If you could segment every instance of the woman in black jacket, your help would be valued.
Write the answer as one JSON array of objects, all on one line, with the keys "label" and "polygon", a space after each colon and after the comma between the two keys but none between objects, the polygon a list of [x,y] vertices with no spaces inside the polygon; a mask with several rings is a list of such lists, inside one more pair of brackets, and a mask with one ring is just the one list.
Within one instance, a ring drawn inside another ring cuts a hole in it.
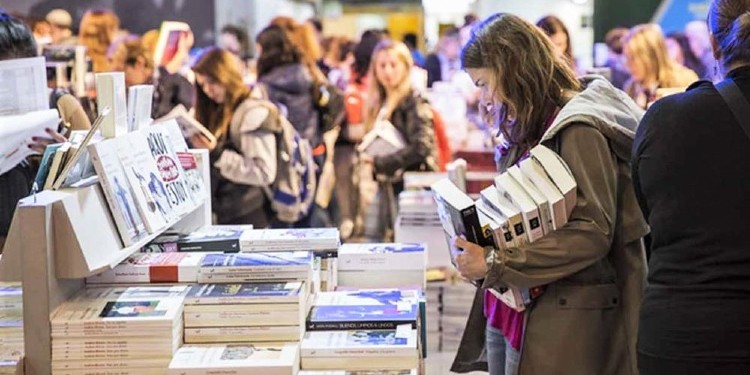
[{"label": "woman in black jacket", "polygon": [[379,182],[380,205],[378,219],[386,225],[384,237],[388,237],[388,230],[392,227],[396,212],[395,199],[403,189],[402,171],[429,171],[436,170],[436,151],[432,109],[428,102],[413,89],[410,79],[410,73],[413,63],[409,49],[402,43],[387,39],[382,41],[375,47],[370,65],[368,103],[366,113],[366,129],[370,130],[383,121],[390,122],[403,138],[404,147],[392,153],[373,157],[371,153],[365,152],[360,156],[360,161],[372,165]]},{"label": "woman in black jacket", "polygon": [[[750,242],[747,236],[750,231],[750,199],[750,140],[728,105],[711,82],[702,81],[692,85],[686,92],[659,100],[647,112],[637,132],[633,155],[633,179],[641,207],[652,229],[652,247],[647,288],[641,310],[638,340],[639,369],[642,375],[695,374],[750,374]],[[750,0],[716,0],[711,4],[708,20],[714,42],[714,52],[720,72],[740,88],[740,102],[750,97]],[[743,118],[746,127],[750,118]]]}]

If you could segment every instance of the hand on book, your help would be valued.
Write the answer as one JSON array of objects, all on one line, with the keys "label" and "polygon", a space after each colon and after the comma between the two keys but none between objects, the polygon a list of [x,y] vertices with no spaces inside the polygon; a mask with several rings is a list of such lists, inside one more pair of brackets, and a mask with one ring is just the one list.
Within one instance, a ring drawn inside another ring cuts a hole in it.
[{"label": "hand on book", "polygon": [[195,134],[189,138],[191,145],[195,148],[200,148],[207,149],[212,152],[217,146],[216,142],[213,142],[200,134]]},{"label": "hand on book", "polygon": [[461,237],[453,237],[451,242],[453,251],[455,255],[455,265],[461,275],[470,280],[478,280],[484,278],[488,271],[484,248]]},{"label": "hand on book", "polygon": [[48,145],[58,143],[62,143],[67,141],[66,137],[65,137],[56,131],[49,128],[45,130],[49,137],[50,138],[42,137],[33,137],[30,144],[29,143],[29,148],[42,155]]}]

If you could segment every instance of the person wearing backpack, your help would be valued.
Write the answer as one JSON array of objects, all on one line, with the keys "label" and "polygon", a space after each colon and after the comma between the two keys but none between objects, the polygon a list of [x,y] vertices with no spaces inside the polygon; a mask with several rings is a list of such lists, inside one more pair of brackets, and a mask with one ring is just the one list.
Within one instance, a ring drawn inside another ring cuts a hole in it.
[{"label": "person wearing backpack", "polygon": [[378,182],[379,205],[377,219],[379,225],[374,226],[366,223],[366,227],[372,228],[367,236],[377,240],[390,239],[389,230],[392,230],[397,212],[396,201],[399,194],[403,189],[402,173],[406,171],[432,171],[437,170],[435,138],[432,109],[428,101],[419,94],[412,86],[409,73],[413,64],[410,50],[402,43],[386,39],[378,43],[374,50],[369,73],[369,83],[368,104],[366,112],[366,129],[371,130],[383,122],[389,122],[400,135],[404,142],[404,147],[392,153],[374,157],[365,148],[359,157],[361,161],[372,166]]},{"label": "person wearing backpack", "polygon": [[237,61],[230,52],[219,49],[210,49],[202,55],[193,67],[196,77],[196,97],[195,114],[196,120],[205,125],[217,138],[216,144],[211,144],[204,136],[196,135],[189,140],[193,146],[210,149],[212,207],[218,224],[251,224],[256,228],[263,228],[270,225],[274,217],[270,199],[266,192],[276,179],[277,171],[277,138],[273,131],[267,130],[268,122],[275,121],[271,107],[257,104],[262,100],[252,97],[250,89],[244,85]]}]

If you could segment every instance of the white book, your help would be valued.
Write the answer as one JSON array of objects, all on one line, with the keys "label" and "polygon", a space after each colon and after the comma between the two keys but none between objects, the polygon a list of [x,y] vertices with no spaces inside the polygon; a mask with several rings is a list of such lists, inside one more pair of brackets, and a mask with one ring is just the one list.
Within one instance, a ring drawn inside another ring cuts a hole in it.
[{"label": "white book", "polygon": [[516,166],[513,166],[508,169],[508,172],[515,181],[519,184],[538,207],[543,233],[546,234],[552,231],[554,226],[550,206],[546,196],[521,172],[520,168]]},{"label": "white book", "polygon": [[190,328],[213,327],[225,327],[230,326],[234,327],[253,326],[300,326],[304,320],[303,312],[301,306],[297,304],[233,304],[231,305],[186,305],[184,313],[184,326]]},{"label": "white book", "polygon": [[259,326],[257,327],[231,327],[185,328],[185,343],[203,344],[210,343],[254,342],[287,342],[300,341],[303,329],[299,326]]},{"label": "white book", "polygon": [[538,145],[530,150],[531,157],[538,162],[544,169],[548,175],[565,199],[566,217],[569,217],[576,204],[577,185],[575,179],[567,165],[557,153],[542,145]]},{"label": "white book", "polygon": [[0,116],[18,115],[36,111],[49,110],[49,99],[47,91],[47,79],[45,61],[44,57],[33,57],[31,58],[12,59],[0,61],[0,80],[2,84],[0,88]]},{"label": "white book", "polygon": [[198,163],[195,156],[189,152],[188,146],[185,140],[183,127],[178,121],[179,127],[167,126],[164,128],[167,132],[173,148],[177,155],[185,174],[191,194],[190,195],[193,199],[195,205],[199,205],[210,198],[208,190],[205,185],[202,172],[198,167]]},{"label": "white book", "polygon": [[108,106],[111,110],[109,114],[105,117],[100,129],[101,135],[106,138],[112,138],[128,133],[128,124],[126,100],[125,78],[123,72],[109,72],[107,73],[96,73],[97,106],[101,115],[103,108]]},{"label": "white book", "polygon": [[164,186],[168,199],[173,211],[178,215],[184,215],[190,213],[196,206],[188,179],[180,161],[179,157],[173,146],[173,142],[170,137],[173,132],[166,129],[170,127],[176,128],[178,126],[173,120],[162,124],[150,126],[145,129],[149,149],[164,183]]},{"label": "white book", "polygon": [[419,290],[403,290],[392,288],[394,289],[375,289],[351,291],[340,291],[319,293],[315,301],[315,306],[386,306],[391,305],[400,307],[404,304],[407,309],[413,305],[417,305],[420,297]]},{"label": "white book", "polygon": [[179,129],[183,138],[189,138],[195,135],[201,135],[212,143],[216,143],[217,140],[214,134],[203,125],[196,120],[190,112],[186,109],[184,105],[179,104],[166,115],[158,119],[153,120],[155,124],[171,120],[175,120],[179,126]]},{"label": "white book", "polygon": [[506,218],[496,215],[492,209],[480,199],[475,202],[477,207],[480,224],[488,229],[495,242],[495,247],[499,249],[505,249],[512,247],[513,239],[513,235]]},{"label": "white book", "polygon": [[426,286],[426,273],[424,269],[422,271],[416,270],[406,270],[380,271],[376,272],[364,270],[350,271],[339,271],[337,274],[337,286],[344,288],[358,288],[362,289],[383,288],[419,288],[424,289]]},{"label": "white book", "polygon": [[520,163],[520,170],[547,199],[550,209],[550,214],[552,218],[553,230],[557,230],[566,224],[568,219],[565,202],[565,199],[549,177],[541,164],[535,158],[527,158]]},{"label": "white book", "polygon": [[209,253],[190,252],[188,253],[135,253],[120,264],[111,269],[87,278],[86,282],[90,284],[144,283],[197,283],[199,266],[203,257]]},{"label": "white book", "polygon": [[208,346],[198,345],[186,345],[178,350],[169,366],[169,375],[211,375],[215,374],[230,375],[295,375],[299,369],[299,346],[295,342],[282,345],[271,346],[244,344]]},{"label": "white book", "polygon": [[91,285],[83,289],[74,297],[68,302],[79,302],[88,303],[94,300],[108,299],[113,300],[130,300],[177,298],[182,302],[189,290],[189,286],[185,285],[154,285],[132,286],[117,286]]},{"label": "white book", "polygon": [[462,191],[465,192],[467,191],[467,171],[468,169],[466,160],[462,159],[457,159],[447,164],[446,169],[448,174],[448,178]]},{"label": "white book", "polygon": [[483,202],[486,203],[486,207],[490,207],[497,213],[507,218],[509,227],[510,227],[513,235],[513,246],[519,247],[529,242],[522,216],[520,210],[513,205],[508,199],[501,195],[497,189],[493,186],[489,186],[480,192],[480,197]]},{"label": "white book", "polygon": [[117,152],[116,140],[105,140],[88,146],[89,153],[113,218],[124,245],[129,247],[149,235],[147,230],[134,196],[134,191],[130,184],[122,167]]},{"label": "white book", "polygon": [[146,127],[151,124],[152,119],[151,119],[154,85],[135,85],[128,88],[128,99],[127,106],[128,124],[129,132],[136,131]]},{"label": "white book", "polygon": [[529,242],[535,241],[544,235],[541,224],[541,219],[539,214],[539,210],[535,203],[518,183],[506,172],[496,177],[495,182],[495,186],[500,194],[511,202],[515,207],[519,209],[523,218],[524,226]]},{"label": "white book", "polygon": [[334,228],[310,228],[308,229],[260,229],[245,231],[240,239],[241,251],[246,252],[285,251],[295,251],[338,250],[340,243],[340,237],[338,229]]},{"label": "white book", "polygon": [[173,209],[167,195],[164,182],[149,149],[145,134],[141,132],[134,132],[115,139],[118,155],[129,184],[131,185],[137,207],[149,232],[156,233],[166,227],[169,222],[176,218],[176,214]]},{"label": "white book", "polygon": [[417,332],[407,325],[404,329],[386,330],[325,331],[307,332],[301,343],[301,354],[302,358],[315,357],[411,357],[418,358],[417,349]]},{"label": "white book", "polygon": [[384,271],[399,270],[410,270],[423,271],[426,267],[426,249],[424,244],[414,243],[361,243],[357,244],[343,244],[339,250],[339,271],[360,270]]}]

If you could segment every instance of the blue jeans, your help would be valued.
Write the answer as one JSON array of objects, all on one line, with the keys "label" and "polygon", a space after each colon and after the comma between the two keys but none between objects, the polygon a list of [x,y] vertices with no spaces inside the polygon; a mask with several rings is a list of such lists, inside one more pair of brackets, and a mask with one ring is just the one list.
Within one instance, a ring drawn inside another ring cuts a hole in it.
[{"label": "blue jeans", "polygon": [[514,349],[506,339],[501,331],[492,327],[488,323],[486,330],[486,343],[487,357],[489,369],[489,375],[517,375],[520,358],[520,351]]}]

